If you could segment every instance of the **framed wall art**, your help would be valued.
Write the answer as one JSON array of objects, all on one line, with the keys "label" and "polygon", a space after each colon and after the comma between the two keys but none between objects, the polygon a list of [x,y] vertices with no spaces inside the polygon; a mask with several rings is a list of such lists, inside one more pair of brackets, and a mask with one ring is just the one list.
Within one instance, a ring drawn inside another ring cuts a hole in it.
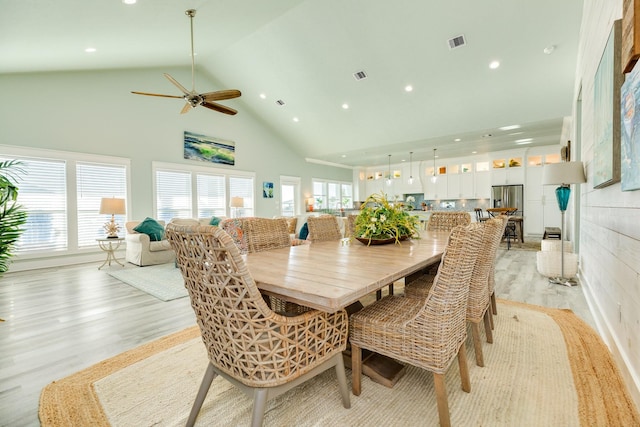
[{"label": "framed wall art", "polygon": [[184,131],[184,158],[190,160],[194,160],[213,163],[229,165],[235,165],[235,142]]},{"label": "framed wall art", "polygon": [[614,22],[594,78],[594,148],[593,171],[593,188],[602,188],[620,181],[620,120],[619,116],[620,106],[620,89],[622,82],[620,51],[621,31],[621,19]]},{"label": "framed wall art", "polygon": [[273,182],[263,182],[263,198],[274,198],[274,186]]},{"label": "framed wall art", "polygon": [[640,85],[640,65],[636,64],[632,71],[627,75],[621,90],[621,119],[622,123],[621,142],[621,187],[622,191],[630,191],[640,189]]}]

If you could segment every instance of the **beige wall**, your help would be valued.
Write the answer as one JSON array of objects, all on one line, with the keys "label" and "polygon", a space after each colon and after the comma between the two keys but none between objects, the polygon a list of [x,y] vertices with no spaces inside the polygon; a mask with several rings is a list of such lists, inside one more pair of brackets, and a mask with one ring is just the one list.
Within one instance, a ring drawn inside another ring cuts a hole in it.
[{"label": "beige wall", "polygon": [[581,89],[583,103],[576,102],[574,117],[582,116],[582,120],[575,120],[574,137],[580,144],[580,155],[585,164],[588,182],[580,186],[578,191],[580,238],[580,263],[582,284],[601,332],[617,360],[636,403],[640,408],[640,197],[640,191],[622,192],[619,183],[600,189],[593,189],[594,109],[594,76],[614,20],[622,18],[622,1],[598,0],[585,0],[576,77],[575,99],[577,100]]}]

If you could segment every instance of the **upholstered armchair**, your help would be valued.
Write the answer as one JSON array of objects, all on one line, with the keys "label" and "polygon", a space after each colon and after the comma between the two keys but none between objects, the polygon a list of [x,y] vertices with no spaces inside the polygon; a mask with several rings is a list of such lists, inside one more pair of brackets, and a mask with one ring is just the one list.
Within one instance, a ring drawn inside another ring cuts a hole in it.
[{"label": "upholstered armchair", "polygon": [[[175,254],[168,241],[163,237],[157,241],[152,241],[150,235],[133,230],[143,221],[130,221],[125,224],[127,232],[125,237],[126,245],[125,258],[127,262],[140,266],[144,266],[168,263],[175,261]],[[165,221],[156,221],[164,227]]]}]

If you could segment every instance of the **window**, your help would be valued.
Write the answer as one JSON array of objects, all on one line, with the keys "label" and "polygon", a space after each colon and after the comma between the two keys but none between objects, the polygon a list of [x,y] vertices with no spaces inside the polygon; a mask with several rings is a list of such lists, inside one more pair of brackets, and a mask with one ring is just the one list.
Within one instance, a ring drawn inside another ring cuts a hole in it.
[{"label": "window", "polygon": [[296,177],[280,176],[281,198],[280,214],[283,216],[295,216],[301,212],[300,195],[300,178]]},{"label": "window", "polygon": [[25,172],[18,182],[19,191],[18,202],[27,210],[27,221],[24,227],[24,231],[16,245],[16,253],[23,253],[33,251],[67,250],[68,246],[66,172],[66,164],[64,160],[19,159],[22,163],[22,168]]},{"label": "window", "polygon": [[[61,255],[88,250],[97,250],[96,238],[105,236],[103,225],[111,218],[99,214],[100,202],[103,197],[128,198],[129,160],[123,158],[20,147],[0,146],[0,160],[19,160],[25,174],[18,177],[19,194],[18,201],[27,210],[27,220],[22,234],[16,245],[16,253],[25,259],[54,255]],[[126,217],[115,217],[121,227]]]},{"label": "window", "polygon": [[352,188],[352,183],[318,180],[313,179],[313,188],[315,203],[314,210],[318,210],[322,209],[329,210],[348,209],[352,208],[353,203]]},{"label": "window", "polygon": [[[227,170],[173,164],[157,162],[153,162],[153,167],[155,179],[156,209],[156,217],[167,222],[174,218],[203,218],[215,216],[254,216],[254,174],[235,171],[230,175]],[[244,208],[229,208],[231,197],[242,197]]]},{"label": "window", "polygon": [[199,174],[197,177],[197,195],[198,217],[201,218],[216,216],[225,216],[225,177],[220,175],[203,175]]},{"label": "window", "polygon": [[[99,215],[101,199],[105,197],[111,197],[127,199],[126,167],[122,165],[114,165],[78,162],[76,166],[76,186],[78,237],[78,247],[95,247],[97,238],[105,236],[104,223],[110,220],[110,216]],[[115,222],[122,227],[119,234],[124,235],[124,223],[126,219],[125,215],[115,215]]]},{"label": "window", "polygon": [[253,204],[254,204],[253,195],[254,195],[253,188],[253,178],[240,177],[236,176],[229,176],[229,187],[230,197],[241,197],[243,200],[243,208],[234,208],[238,210],[234,214],[235,217],[249,217],[254,215]]},{"label": "window", "polygon": [[173,218],[192,218],[191,179],[191,173],[174,171],[156,170],[156,215],[158,220],[162,220],[168,223]]}]

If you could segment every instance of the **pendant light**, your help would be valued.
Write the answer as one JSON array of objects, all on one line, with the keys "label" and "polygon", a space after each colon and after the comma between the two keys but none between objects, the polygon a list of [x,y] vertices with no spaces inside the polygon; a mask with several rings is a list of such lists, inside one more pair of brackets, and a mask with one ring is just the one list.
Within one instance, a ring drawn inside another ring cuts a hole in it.
[{"label": "pendant light", "polygon": [[410,152],[410,176],[408,180],[408,184],[410,185],[413,184],[412,167],[412,153],[414,152]]},{"label": "pendant light", "polygon": [[434,183],[436,183],[437,179],[436,172],[436,165],[435,161],[436,155],[436,148],[434,148],[433,151],[434,152],[433,157],[433,174],[431,178],[431,182]]},{"label": "pendant light", "polygon": [[388,172],[387,185],[389,185],[390,186],[392,182],[391,176],[391,172],[390,165],[391,154],[389,154],[388,157]]}]

